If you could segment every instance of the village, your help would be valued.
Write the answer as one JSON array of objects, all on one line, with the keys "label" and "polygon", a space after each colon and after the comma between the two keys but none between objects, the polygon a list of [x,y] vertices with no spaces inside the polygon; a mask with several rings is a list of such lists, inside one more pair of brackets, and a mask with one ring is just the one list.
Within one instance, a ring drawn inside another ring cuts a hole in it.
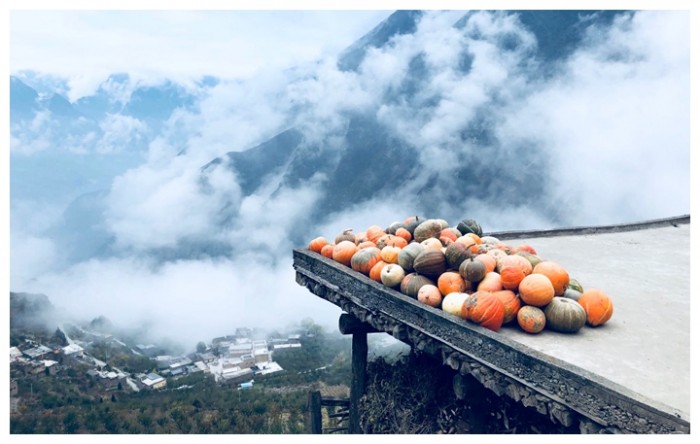
[{"label": "village", "polygon": [[[263,339],[253,335],[250,329],[236,329],[235,334],[213,338],[209,344],[199,343],[195,352],[177,355],[163,354],[164,348],[151,344],[136,344],[131,346],[111,335],[79,328],[81,339],[71,339],[59,328],[67,345],[59,346],[27,338],[20,344],[9,348],[12,374],[28,376],[43,374],[47,376],[53,376],[70,369],[98,385],[105,392],[120,390],[129,390],[136,392],[147,390],[164,390],[170,385],[174,388],[180,388],[176,381],[184,376],[208,372],[218,384],[235,385],[240,389],[250,389],[257,379],[284,370],[274,359],[274,353],[287,353],[301,348],[301,334],[278,335]],[[89,352],[97,347],[114,346],[152,363],[152,368],[143,372],[128,372],[110,364],[108,359],[99,359]],[[20,396],[16,377],[11,379],[10,394],[12,399]]]}]

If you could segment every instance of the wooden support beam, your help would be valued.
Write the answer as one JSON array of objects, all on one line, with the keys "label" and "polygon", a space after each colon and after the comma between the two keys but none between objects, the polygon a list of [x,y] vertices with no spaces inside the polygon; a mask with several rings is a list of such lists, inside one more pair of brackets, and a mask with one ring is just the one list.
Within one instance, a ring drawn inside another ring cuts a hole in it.
[{"label": "wooden support beam", "polygon": [[352,360],[351,364],[352,374],[350,398],[350,402],[349,433],[356,434],[361,433],[360,424],[359,404],[360,398],[364,395],[366,387],[366,372],[368,348],[366,332],[358,332],[353,334],[352,341]]},{"label": "wooden support beam", "polygon": [[339,329],[342,334],[369,333],[377,333],[381,332],[370,325],[363,322],[351,314],[344,313],[339,316]]},{"label": "wooden support beam", "polygon": [[308,393],[308,403],[309,425],[309,434],[322,434],[322,426],[321,403],[321,396],[320,391],[313,391]]}]

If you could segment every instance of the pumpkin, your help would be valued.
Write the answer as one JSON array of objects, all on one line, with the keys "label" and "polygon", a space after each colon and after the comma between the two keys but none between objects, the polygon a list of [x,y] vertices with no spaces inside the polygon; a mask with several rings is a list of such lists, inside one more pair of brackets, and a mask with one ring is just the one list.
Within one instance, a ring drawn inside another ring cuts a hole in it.
[{"label": "pumpkin", "polygon": [[554,297],[552,300],[544,309],[547,327],[555,331],[567,333],[574,333],[581,329],[586,324],[586,313],[582,306],[577,302],[571,299],[560,297]]},{"label": "pumpkin", "polygon": [[384,231],[386,232],[384,233],[395,235],[397,230],[403,226],[402,222],[396,221],[390,224]]},{"label": "pumpkin", "polygon": [[531,274],[533,267],[529,261],[523,257],[518,255],[507,255],[509,256],[501,257],[497,262],[496,271],[500,273],[503,267],[512,266],[516,266],[520,267],[525,275]]},{"label": "pumpkin", "polygon": [[411,242],[412,238],[412,234],[405,227],[401,227],[396,230],[396,231],[395,235],[401,237],[406,240],[407,243]]},{"label": "pumpkin", "polygon": [[326,238],[321,236],[319,236],[310,241],[308,248],[312,251],[318,253],[320,253],[322,248],[326,245],[328,244],[328,242]]},{"label": "pumpkin", "polygon": [[501,279],[501,275],[495,272],[488,272],[482,280],[478,283],[477,287],[477,291],[487,291],[491,292],[495,291],[499,291],[503,289],[503,287]]},{"label": "pumpkin", "polygon": [[441,305],[442,310],[453,315],[463,318],[465,318],[466,312],[463,312],[463,306],[466,300],[470,295],[466,293],[450,293],[443,298]]},{"label": "pumpkin", "polygon": [[493,236],[481,236],[481,241],[482,239],[483,244],[489,245],[490,244],[496,244],[500,242],[501,241],[497,238]]},{"label": "pumpkin", "polygon": [[381,250],[376,247],[366,247],[368,248],[359,249],[351,258],[351,268],[356,271],[368,275],[372,267],[381,260]]},{"label": "pumpkin", "polygon": [[573,278],[570,278],[569,281],[568,288],[571,289],[578,291],[578,292],[583,294],[584,290],[582,286],[579,282],[579,281]]},{"label": "pumpkin", "polygon": [[501,269],[500,273],[502,285],[504,289],[511,290],[517,290],[520,283],[524,278],[526,276],[521,267],[517,265],[510,265]]},{"label": "pumpkin", "polygon": [[461,236],[461,233],[457,230],[453,228],[448,227],[446,228],[445,228],[440,232],[438,237],[439,239],[446,238],[453,242],[457,240],[457,238]]},{"label": "pumpkin", "polygon": [[453,242],[445,248],[445,254],[446,262],[448,269],[458,270],[461,264],[467,259],[471,257],[471,253],[469,252],[468,248],[461,243]]},{"label": "pumpkin", "polygon": [[435,249],[439,250],[443,248],[443,244],[442,243],[439,239],[435,238],[428,238],[421,242],[420,244],[427,248]]},{"label": "pumpkin", "polygon": [[470,258],[462,262],[459,268],[459,272],[462,277],[467,281],[472,282],[480,282],[485,276],[487,272],[486,265],[481,261]]},{"label": "pumpkin", "polygon": [[378,282],[382,282],[381,277],[381,273],[384,267],[388,264],[382,260],[380,260],[372,267],[369,273],[369,277],[373,280]]},{"label": "pumpkin", "polygon": [[432,248],[427,248],[417,255],[413,263],[413,269],[418,273],[432,278],[436,278],[441,274],[446,271],[446,261],[444,253],[441,250]]},{"label": "pumpkin", "polygon": [[467,319],[493,331],[498,331],[503,324],[505,313],[505,308],[503,302],[491,292],[481,291],[477,291],[466,299],[463,306],[463,314],[466,314]]},{"label": "pumpkin", "polygon": [[477,245],[475,240],[472,237],[464,235],[459,237],[455,240],[456,243],[460,243],[462,244],[466,247],[470,249],[475,246]]},{"label": "pumpkin", "polygon": [[507,253],[502,250],[498,249],[491,249],[486,252],[486,254],[492,257],[496,260],[496,267],[498,263],[498,262],[507,256]]},{"label": "pumpkin", "polygon": [[540,307],[546,306],[547,304],[551,302],[555,294],[553,285],[548,277],[542,274],[537,273],[533,273],[523,278],[518,288],[519,295],[525,304]]},{"label": "pumpkin", "polygon": [[467,286],[464,280],[459,273],[455,272],[448,271],[441,274],[438,278],[437,283],[437,287],[443,296],[455,292],[465,292]]},{"label": "pumpkin", "polygon": [[348,240],[344,240],[334,245],[332,255],[332,259],[344,265],[349,266],[351,265],[351,260],[353,256],[358,250],[358,248],[353,241]]},{"label": "pumpkin", "polygon": [[401,251],[398,258],[398,263],[406,272],[410,272],[414,270],[413,265],[415,259],[425,248],[424,246],[418,243],[413,242],[408,245],[404,248]]},{"label": "pumpkin", "polygon": [[497,262],[496,258],[486,253],[482,253],[475,256],[475,260],[478,260],[484,263],[487,272],[491,272],[495,271],[496,266]]},{"label": "pumpkin", "polygon": [[536,251],[532,246],[528,245],[519,245],[515,247],[515,251],[518,252],[522,252],[520,251],[526,252],[532,255],[537,255]]},{"label": "pumpkin", "polygon": [[374,242],[367,240],[357,243],[357,245],[358,249],[362,249],[370,247],[377,247],[377,246]]},{"label": "pumpkin", "polygon": [[582,293],[582,294],[578,301],[578,303],[585,309],[588,324],[594,327],[605,324],[612,317],[613,311],[613,304],[611,299],[607,294],[600,290],[596,289],[590,289]]},{"label": "pumpkin", "polygon": [[333,259],[333,251],[335,244],[326,244],[321,250],[321,254],[326,257],[330,259]]},{"label": "pumpkin", "polygon": [[513,291],[509,290],[502,290],[500,291],[493,292],[494,295],[499,298],[504,305],[504,318],[503,323],[505,324],[510,322],[516,318],[518,310],[522,307],[520,299]]},{"label": "pumpkin", "polygon": [[579,300],[582,293],[576,290],[571,288],[567,288],[563,294],[562,297],[570,299],[577,301]]},{"label": "pumpkin", "polygon": [[416,298],[419,290],[422,286],[428,284],[435,285],[434,281],[427,277],[416,273],[410,273],[405,275],[400,284],[400,292],[412,298]]},{"label": "pumpkin", "polygon": [[382,260],[388,263],[398,263],[398,257],[402,249],[398,247],[392,246],[386,246],[381,249],[381,254]]},{"label": "pumpkin", "polygon": [[462,234],[473,233],[479,236],[483,235],[482,229],[478,222],[473,219],[464,219],[458,223],[457,228]]},{"label": "pumpkin", "polygon": [[543,260],[537,256],[530,253],[526,251],[518,251],[513,255],[522,257],[526,259],[530,263],[533,268],[539,263]]},{"label": "pumpkin", "polygon": [[417,297],[418,301],[427,305],[438,308],[442,305],[443,295],[439,289],[434,285],[429,284],[421,287],[418,292]]},{"label": "pumpkin", "polygon": [[376,244],[379,239],[380,238],[387,233],[379,226],[377,225],[371,225],[366,231],[366,233],[367,239],[375,243]]},{"label": "pumpkin", "polygon": [[417,216],[408,216],[403,222],[403,224],[406,230],[410,233],[412,237],[414,236],[414,232],[417,226],[425,220],[424,218]]},{"label": "pumpkin", "polygon": [[397,264],[390,263],[385,265],[381,270],[380,275],[380,279],[383,284],[388,287],[396,287],[400,285],[405,276],[405,271]]},{"label": "pumpkin", "polygon": [[540,308],[533,306],[525,305],[519,309],[516,317],[518,325],[526,332],[534,334],[540,333],[546,327],[546,317],[544,313]]},{"label": "pumpkin", "polygon": [[378,239],[376,243],[378,248],[382,249],[386,246],[395,246],[401,248],[405,247],[408,243],[404,238],[390,234],[385,234]]},{"label": "pumpkin", "polygon": [[567,271],[560,265],[551,261],[542,261],[533,268],[533,273],[538,273],[547,276],[551,281],[555,291],[555,295],[559,296],[563,294],[565,289],[569,282],[569,276]]},{"label": "pumpkin", "polygon": [[351,242],[356,243],[356,237],[351,228],[349,228],[344,230],[336,236],[335,240],[335,244],[339,244],[341,242],[346,240]]},{"label": "pumpkin", "polygon": [[438,239],[443,227],[439,220],[433,219],[429,219],[420,223],[415,229],[413,235],[414,240],[419,243],[425,240],[430,238],[434,238]]},{"label": "pumpkin", "polygon": [[355,243],[358,244],[362,243],[363,242],[368,241],[368,239],[366,235],[366,232],[363,232],[355,234]]}]

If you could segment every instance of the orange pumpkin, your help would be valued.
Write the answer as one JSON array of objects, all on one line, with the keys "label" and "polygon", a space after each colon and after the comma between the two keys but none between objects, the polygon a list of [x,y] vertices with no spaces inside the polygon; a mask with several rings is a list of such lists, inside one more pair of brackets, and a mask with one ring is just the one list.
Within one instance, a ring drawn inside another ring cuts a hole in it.
[{"label": "orange pumpkin", "polygon": [[459,237],[454,241],[463,244],[465,247],[470,248],[477,245],[475,240],[471,237],[466,235],[464,235]]},{"label": "orange pumpkin", "polygon": [[443,272],[438,278],[437,283],[437,287],[442,295],[444,296],[450,293],[457,292],[463,292],[467,289],[466,283],[459,273],[455,272]]},{"label": "orange pumpkin", "polygon": [[546,318],[544,313],[540,308],[528,305],[521,307],[517,314],[517,321],[519,326],[526,332],[534,334],[540,333],[545,327],[546,323]]},{"label": "orange pumpkin", "polygon": [[457,238],[461,236],[461,233],[460,233],[453,228],[448,228],[443,229],[439,234],[438,237],[440,239],[444,238],[448,239],[452,242],[456,242]]},{"label": "orange pumpkin", "polygon": [[380,238],[384,235],[386,234],[386,233],[383,228],[377,225],[371,225],[366,231],[366,235],[367,239],[375,243],[376,244],[379,239]]},{"label": "orange pumpkin", "polygon": [[517,252],[523,251],[533,255],[537,255],[536,251],[532,246],[528,245],[520,245],[515,248],[516,253]]},{"label": "orange pumpkin", "polygon": [[478,245],[483,244],[483,241],[480,236],[479,236],[475,233],[467,233],[464,235],[471,237]]},{"label": "orange pumpkin", "polygon": [[382,260],[388,263],[398,263],[398,257],[402,249],[398,247],[392,246],[385,246],[381,251]]},{"label": "orange pumpkin", "polygon": [[359,249],[351,258],[351,268],[356,271],[368,275],[374,265],[381,260],[381,251],[376,247],[366,247],[368,248]]},{"label": "orange pumpkin", "polygon": [[333,250],[335,246],[335,244],[328,244],[324,246],[323,246],[320,253],[324,256],[330,259],[333,259]]},{"label": "orange pumpkin", "polygon": [[494,295],[499,298],[504,305],[505,310],[503,323],[505,324],[510,322],[515,319],[516,316],[522,305],[520,299],[513,291],[509,290],[502,290],[500,291],[493,292]]},{"label": "orange pumpkin", "polygon": [[312,240],[309,244],[309,250],[313,251],[317,253],[321,253],[322,248],[326,245],[328,244],[327,238],[320,236]]},{"label": "orange pumpkin", "polygon": [[496,258],[486,253],[481,253],[483,254],[479,254],[473,259],[482,261],[486,267],[486,273],[495,271],[497,263]]},{"label": "orange pumpkin", "polygon": [[578,302],[584,309],[586,313],[587,323],[594,327],[605,324],[612,316],[613,312],[613,304],[611,299],[607,294],[600,290],[596,289],[589,289],[582,293],[578,301]]},{"label": "orange pumpkin", "polygon": [[505,308],[503,302],[491,292],[481,291],[477,291],[466,299],[463,308],[466,312],[467,319],[493,331],[498,331],[504,322]]},{"label": "orange pumpkin", "polygon": [[377,245],[375,243],[368,240],[366,240],[357,244],[358,249],[362,249],[370,247],[377,247]]},{"label": "orange pumpkin", "polygon": [[387,263],[381,260],[380,259],[370,270],[369,275],[370,279],[371,279],[378,282],[382,282],[381,277],[381,273],[386,265],[388,265]]},{"label": "orange pumpkin", "polygon": [[547,276],[551,281],[555,291],[555,295],[559,296],[563,294],[569,282],[569,274],[562,266],[552,261],[542,261],[533,268],[533,273],[538,273]]},{"label": "orange pumpkin", "polygon": [[488,272],[485,276],[477,286],[477,291],[486,291],[490,292],[499,291],[503,289],[503,283],[502,285],[501,275],[495,272]]},{"label": "orange pumpkin", "polygon": [[545,306],[551,302],[555,294],[553,285],[548,277],[542,274],[537,273],[533,273],[523,278],[518,287],[519,295],[524,303],[532,306],[541,307]]},{"label": "orange pumpkin", "polygon": [[519,265],[509,265],[501,269],[500,273],[502,284],[504,289],[511,290],[517,290],[520,283],[525,277],[525,274],[522,269]]},{"label": "orange pumpkin", "polygon": [[395,235],[401,237],[406,240],[407,243],[411,242],[412,238],[412,237],[411,233],[405,228],[401,227],[396,230]]},{"label": "orange pumpkin", "polygon": [[417,296],[418,301],[423,303],[432,307],[440,307],[444,296],[441,292],[436,286],[429,284],[422,286],[419,290]]},{"label": "orange pumpkin", "polygon": [[382,249],[386,246],[395,246],[401,248],[405,247],[409,243],[405,239],[399,236],[394,235],[390,234],[385,234],[378,239],[376,243],[378,248]]},{"label": "orange pumpkin", "polygon": [[525,275],[529,274],[533,271],[533,267],[529,261],[525,258],[519,255],[508,255],[500,259],[497,264],[496,271],[501,272],[502,267],[512,266],[516,266],[520,267]]},{"label": "orange pumpkin", "polygon": [[348,240],[344,240],[333,246],[332,259],[346,266],[350,266],[353,255],[358,251],[358,246],[353,242]]}]

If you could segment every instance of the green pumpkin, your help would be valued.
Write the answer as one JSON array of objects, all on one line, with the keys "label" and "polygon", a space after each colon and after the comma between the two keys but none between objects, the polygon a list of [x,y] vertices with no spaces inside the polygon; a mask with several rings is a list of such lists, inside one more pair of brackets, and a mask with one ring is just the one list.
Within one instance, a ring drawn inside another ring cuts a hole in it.
[{"label": "green pumpkin", "polygon": [[568,288],[578,291],[579,293],[583,293],[584,291],[582,286],[576,279],[570,278],[568,284]]},{"label": "green pumpkin", "polygon": [[447,267],[450,269],[458,270],[460,266],[465,260],[470,258],[472,255],[468,248],[463,243],[459,242],[454,242],[445,247],[445,255],[447,263]]},{"label": "green pumpkin", "polygon": [[574,300],[562,297],[554,297],[552,301],[545,307],[544,311],[546,319],[546,327],[556,331],[567,333],[574,333],[581,329],[586,324],[586,313],[582,306]]},{"label": "green pumpkin", "polygon": [[446,271],[446,259],[444,254],[441,250],[432,248],[427,248],[417,255],[413,263],[413,267],[416,273],[432,278],[436,278]]},{"label": "green pumpkin", "polygon": [[468,233],[473,233],[479,236],[483,235],[482,229],[479,223],[473,219],[465,219],[460,221],[456,228],[464,235]]},{"label": "green pumpkin", "polygon": [[424,246],[416,242],[412,242],[402,249],[398,257],[398,264],[408,273],[414,270],[413,264],[418,254],[422,252],[425,248]]}]

